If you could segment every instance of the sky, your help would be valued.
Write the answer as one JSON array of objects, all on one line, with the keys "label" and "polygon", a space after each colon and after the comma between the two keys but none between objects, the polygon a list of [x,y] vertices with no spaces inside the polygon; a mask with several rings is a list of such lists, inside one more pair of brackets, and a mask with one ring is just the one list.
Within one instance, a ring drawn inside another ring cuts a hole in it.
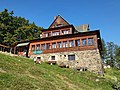
[{"label": "sky", "polygon": [[105,41],[106,42],[113,42],[118,45],[120,46],[120,0],[0,0],[0,12],[4,10],[5,8],[9,10],[7,11],[14,11],[14,16],[19,16],[23,17],[27,19],[32,23],[33,22],[38,26],[42,27],[46,29],[47,29],[54,19],[54,16],[60,15],[71,24],[75,25],[73,26],[78,26],[82,24],[89,24],[91,30],[100,30],[101,36]]}]

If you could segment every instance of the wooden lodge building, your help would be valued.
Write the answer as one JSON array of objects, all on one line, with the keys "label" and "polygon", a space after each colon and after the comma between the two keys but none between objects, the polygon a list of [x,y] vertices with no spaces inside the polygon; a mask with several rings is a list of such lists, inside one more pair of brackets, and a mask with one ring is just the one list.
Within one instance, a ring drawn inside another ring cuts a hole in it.
[{"label": "wooden lodge building", "polygon": [[41,37],[42,38],[29,41],[24,42],[24,43],[22,42],[16,45],[17,50],[19,55],[24,55],[24,54],[30,57],[31,58],[37,57],[38,58],[42,61],[45,62],[43,61],[50,63],[56,63],[60,66],[64,66],[77,69],[84,68],[95,73],[99,74],[103,74],[103,70],[101,56],[100,54],[102,49],[101,46],[101,41],[100,34],[99,30],[91,31],[89,29],[89,25],[87,24],[79,26],[76,27],[70,24],[59,15],[55,17],[53,22],[49,27],[48,29],[43,29],[42,32]]}]

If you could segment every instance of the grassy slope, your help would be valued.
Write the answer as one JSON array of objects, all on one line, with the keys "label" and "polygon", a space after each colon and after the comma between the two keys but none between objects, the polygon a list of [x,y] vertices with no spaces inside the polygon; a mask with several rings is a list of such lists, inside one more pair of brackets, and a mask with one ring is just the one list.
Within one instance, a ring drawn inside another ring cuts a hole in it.
[{"label": "grassy slope", "polygon": [[[106,69],[106,73],[105,78],[102,78],[95,75],[87,71],[88,72],[82,72],[74,71],[70,69],[66,68],[61,68],[56,65],[52,65],[52,66],[45,63],[40,64],[42,65],[36,64],[35,66],[32,60],[20,57],[13,57],[1,54],[0,55],[0,86],[1,90],[7,89],[14,90],[52,90],[113,90],[111,80],[118,78],[120,79],[120,71],[112,70],[111,69],[107,70]],[[96,82],[96,79],[98,79],[101,81]],[[114,76],[116,78],[111,78]],[[113,71],[115,72],[112,72]]]}]

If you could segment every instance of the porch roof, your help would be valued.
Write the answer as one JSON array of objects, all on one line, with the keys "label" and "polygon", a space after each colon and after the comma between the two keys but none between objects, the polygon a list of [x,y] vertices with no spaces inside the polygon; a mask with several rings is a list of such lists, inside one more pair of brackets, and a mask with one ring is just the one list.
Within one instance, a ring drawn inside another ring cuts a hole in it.
[{"label": "porch roof", "polygon": [[28,42],[24,43],[20,43],[16,46],[18,47],[22,46],[26,46],[30,43]]}]

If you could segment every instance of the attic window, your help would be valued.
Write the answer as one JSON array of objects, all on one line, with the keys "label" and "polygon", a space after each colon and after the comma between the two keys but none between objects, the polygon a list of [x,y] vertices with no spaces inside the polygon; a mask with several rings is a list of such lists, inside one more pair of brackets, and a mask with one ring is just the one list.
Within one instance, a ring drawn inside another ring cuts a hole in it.
[{"label": "attic window", "polygon": [[58,24],[54,25],[54,27],[62,27],[64,25],[62,24]]},{"label": "attic window", "polygon": [[64,25],[60,24],[57,24],[57,27],[62,27]]}]

